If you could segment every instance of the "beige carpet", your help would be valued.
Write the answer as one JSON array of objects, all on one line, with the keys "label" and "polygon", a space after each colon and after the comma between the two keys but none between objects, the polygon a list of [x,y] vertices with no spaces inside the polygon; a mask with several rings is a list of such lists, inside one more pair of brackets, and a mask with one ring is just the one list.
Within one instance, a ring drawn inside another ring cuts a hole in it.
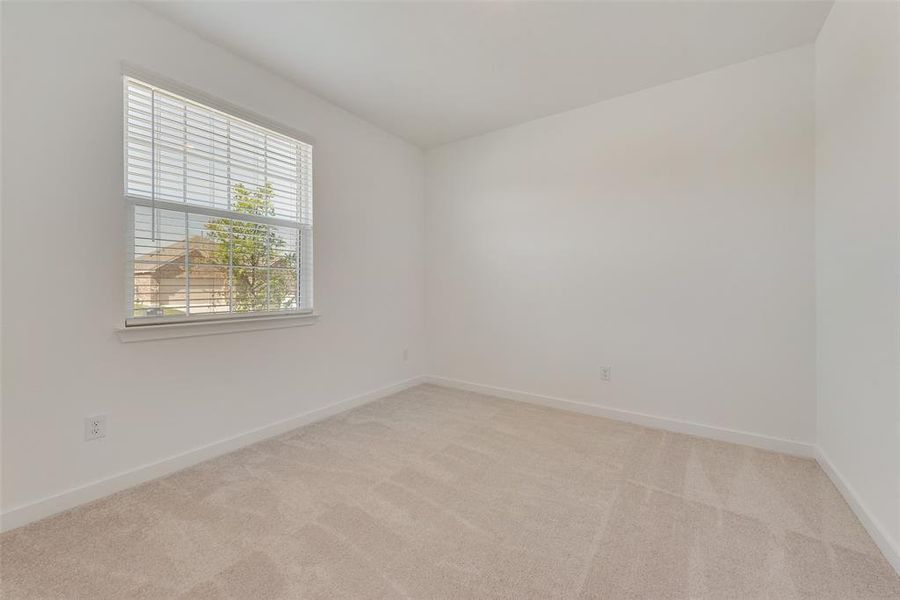
[{"label": "beige carpet", "polygon": [[421,386],[2,536],[2,598],[229,598],[245,600],[268,598],[482,598],[735,599],[778,598],[851,599],[900,598],[900,581],[825,475],[812,461],[431,386]]}]

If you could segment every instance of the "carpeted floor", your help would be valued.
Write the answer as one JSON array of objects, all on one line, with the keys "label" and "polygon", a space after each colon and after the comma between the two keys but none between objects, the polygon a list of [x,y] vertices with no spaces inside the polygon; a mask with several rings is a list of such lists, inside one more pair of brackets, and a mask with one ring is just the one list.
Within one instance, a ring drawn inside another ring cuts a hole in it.
[{"label": "carpeted floor", "polygon": [[820,468],[813,461],[443,388],[421,386],[1,536],[2,598],[234,598],[319,598],[510,599],[591,598],[626,599],[711,598],[727,600],[766,598],[857,599],[900,598],[900,581]]}]

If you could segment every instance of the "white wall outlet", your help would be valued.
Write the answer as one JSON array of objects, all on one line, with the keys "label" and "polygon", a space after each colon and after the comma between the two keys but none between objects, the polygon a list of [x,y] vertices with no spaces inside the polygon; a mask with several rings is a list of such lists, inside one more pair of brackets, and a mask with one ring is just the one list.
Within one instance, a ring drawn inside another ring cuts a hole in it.
[{"label": "white wall outlet", "polygon": [[106,437],[106,415],[96,415],[98,416],[86,417],[84,421],[84,431],[85,441],[89,441]]},{"label": "white wall outlet", "polygon": [[408,349],[404,348],[403,351],[402,355],[403,357],[403,361],[407,361],[409,356],[409,354]]},{"label": "white wall outlet", "polygon": [[605,381],[609,381],[611,376],[611,366],[599,366],[599,373],[601,380]]}]

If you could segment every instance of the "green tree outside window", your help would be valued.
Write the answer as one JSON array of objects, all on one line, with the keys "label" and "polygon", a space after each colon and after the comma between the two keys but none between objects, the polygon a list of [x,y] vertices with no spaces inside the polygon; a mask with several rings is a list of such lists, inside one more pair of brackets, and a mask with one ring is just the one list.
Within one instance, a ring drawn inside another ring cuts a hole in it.
[{"label": "green tree outside window", "polygon": [[[286,251],[286,241],[279,236],[275,227],[263,224],[224,218],[219,218],[205,224],[206,234],[216,245],[211,257],[215,264],[226,266],[231,265],[232,275],[231,289],[232,311],[246,312],[282,309],[296,301],[296,251]],[[231,210],[243,214],[259,216],[275,216],[274,190],[269,182],[252,191],[240,182],[234,188]]]}]

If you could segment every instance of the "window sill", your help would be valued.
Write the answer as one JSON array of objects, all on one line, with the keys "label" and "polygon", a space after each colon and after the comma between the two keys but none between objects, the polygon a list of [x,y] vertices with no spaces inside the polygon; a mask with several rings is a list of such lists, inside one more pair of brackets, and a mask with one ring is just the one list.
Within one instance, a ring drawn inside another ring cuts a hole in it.
[{"label": "window sill", "polygon": [[315,314],[305,314],[239,318],[214,321],[203,321],[124,327],[116,330],[119,340],[124,343],[213,335],[272,329],[313,325],[317,322],[319,315]]}]

